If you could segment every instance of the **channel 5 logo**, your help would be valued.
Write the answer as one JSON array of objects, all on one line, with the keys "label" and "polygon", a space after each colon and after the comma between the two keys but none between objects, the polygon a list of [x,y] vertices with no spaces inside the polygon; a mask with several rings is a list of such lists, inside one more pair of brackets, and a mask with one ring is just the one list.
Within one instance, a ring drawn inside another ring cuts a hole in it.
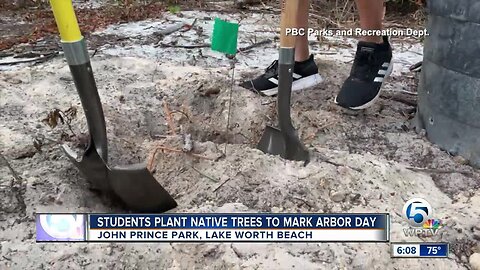
[{"label": "channel 5 logo", "polygon": [[430,204],[426,200],[419,198],[414,198],[407,201],[404,205],[402,213],[404,217],[410,225],[410,228],[404,228],[404,232],[405,236],[416,236],[427,237],[435,235],[442,226],[441,220],[437,219],[432,219],[433,214],[433,210]]},{"label": "channel 5 logo", "polygon": [[81,241],[85,239],[85,216],[82,214],[37,214],[36,218],[36,222],[37,236],[36,234],[37,241]]}]

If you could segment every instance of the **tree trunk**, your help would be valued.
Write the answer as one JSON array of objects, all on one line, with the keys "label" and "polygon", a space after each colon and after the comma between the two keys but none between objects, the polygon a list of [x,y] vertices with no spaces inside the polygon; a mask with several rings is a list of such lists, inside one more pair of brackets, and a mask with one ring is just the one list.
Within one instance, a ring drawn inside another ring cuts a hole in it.
[{"label": "tree trunk", "polygon": [[443,149],[454,155],[461,155],[470,161],[472,165],[480,167],[480,45],[478,37],[480,36],[480,0],[429,0],[427,6],[429,15],[427,28],[430,36],[425,39],[424,58],[419,87],[419,99],[416,120],[417,129],[425,129],[429,140],[437,144]]}]

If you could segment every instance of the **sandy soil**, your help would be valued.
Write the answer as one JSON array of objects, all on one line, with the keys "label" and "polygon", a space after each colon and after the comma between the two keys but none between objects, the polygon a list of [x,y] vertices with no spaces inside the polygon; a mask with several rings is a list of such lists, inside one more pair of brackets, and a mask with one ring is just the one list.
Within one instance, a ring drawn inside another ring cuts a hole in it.
[{"label": "sandy soil", "polygon": [[[26,64],[0,67],[0,149],[17,175],[12,174],[4,160],[0,168],[0,269],[7,269],[293,269],[470,269],[468,259],[473,252],[480,252],[480,229],[478,225],[480,210],[480,173],[460,157],[453,157],[427,141],[423,134],[415,133],[410,124],[415,108],[398,100],[415,101],[415,96],[404,92],[415,92],[416,78],[407,68],[422,59],[422,45],[408,40],[394,39],[396,67],[382,97],[374,107],[360,113],[347,112],[332,105],[333,97],[348,74],[355,49],[355,40],[341,37],[326,38],[321,44],[312,40],[312,50],[325,81],[322,85],[293,95],[293,120],[303,140],[312,152],[312,162],[307,166],[262,153],[254,148],[266,124],[275,124],[275,99],[261,97],[235,86],[232,93],[231,124],[230,131],[226,131],[231,74],[230,59],[207,48],[191,49],[153,46],[157,44],[193,45],[207,43],[214,16],[241,21],[239,48],[274,37],[277,21],[272,15],[251,14],[230,16],[208,13],[182,12],[181,17],[170,15],[160,21],[149,21],[113,26],[90,37],[97,49],[92,64],[107,120],[111,164],[144,162],[156,145],[182,148],[182,134],[191,134],[194,141],[194,152],[217,160],[201,159],[182,154],[166,152],[158,155],[155,177],[175,198],[180,206],[171,212],[387,212],[392,214],[392,241],[448,241],[452,249],[448,259],[391,259],[389,244],[352,244],[342,243],[294,244],[35,244],[34,212],[122,212],[118,206],[88,189],[87,183],[59,149],[58,141],[80,146],[84,142],[86,127],[83,112],[65,61],[59,57],[38,65]],[[408,225],[401,215],[402,206],[410,197],[423,197],[432,204],[435,216],[447,224],[434,238],[405,238],[402,229]],[[276,41],[237,55],[235,83],[260,71],[276,58]],[[76,116],[52,129],[43,121],[54,108],[64,111],[73,107],[77,109]],[[159,37],[157,33],[169,25],[184,21],[190,23],[196,20],[193,30]],[[170,136],[163,106],[164,100],[172,110],[178,136]],[[226,144],[227,154],[221,157]]]}]

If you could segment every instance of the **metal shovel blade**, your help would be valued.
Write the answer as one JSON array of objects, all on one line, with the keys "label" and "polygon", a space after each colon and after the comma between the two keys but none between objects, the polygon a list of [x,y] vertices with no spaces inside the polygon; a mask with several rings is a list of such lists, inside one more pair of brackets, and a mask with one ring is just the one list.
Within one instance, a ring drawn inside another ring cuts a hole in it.
[{"label": "metal shovel blade", "polygon": [[91,189],[102,191],[107,191],[112,190],[108,181],[108,167],[105,162],[100,156],[97,152],[95,148],[90,145],[86,150],[80,160],[78,156],[71,148],[66,145],[62,145],[63,150],[71,162],[75,165],[88,181],[91,185]]},{"label": "metal shovel blade", "polygon": [[132,165],[111,168],[109,172],[109,180],[114,192],[130,209],[141,212],[164,212],[174,208],[178,205],[168,192],[160,185],[149,171],[141,164]]},{"label": "metal shovel blade", "polygon": [[299,139],[298,136],[292,128],[292,134],[287,131],[283,131],[284,138],[285,142],[285,154],[281,156],[286,159],[300,161],[304,161],[304,165],[306,166],[310,161],[310,156],[309,152],[303,144]]},{"label": "metal shovel blade", "polygon": [[67,156],[91,184],[93,189],[105,192],[113,192],[129,209],[140,212],[164,212],[174,208],[178,205],[168,192],[158,183],[150,172],[141,164],[110,168],[98,154],[95,147],[89,146],[79,161],[77,154],[66,145],[61,145]]},{"label": "metal shovel blade", "polygon": [[267,154],[278,155],[284,157],[286,152],[285,141],[284,137],[282,133],[279,129],[270,126],[266,126],[263,134],[256,148]]},{"label": "metal shovel blade", "polygon": [[266,126],[266,128],[256,148],[265,153],[274,155],[278,155],[284,158],[289,160],[304,161],[306,166],[309,162],[309,152],[300,141],[296,138],[289,138],[288,134],[287,134],[276,128],[270,126]]}]

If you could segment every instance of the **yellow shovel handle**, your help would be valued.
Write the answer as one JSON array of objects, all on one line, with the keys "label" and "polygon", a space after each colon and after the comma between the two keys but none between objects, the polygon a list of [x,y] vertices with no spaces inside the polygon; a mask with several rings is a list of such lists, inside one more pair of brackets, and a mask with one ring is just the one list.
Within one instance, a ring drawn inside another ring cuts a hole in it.
[{"label": "yellow shovel handle", "polygon": [[62,42],[74,42],[78,41],[82,39],[82,37],[72,3],[72,0],[50,0],[50,2],[54,15],[57,26],[59,30]]}]

